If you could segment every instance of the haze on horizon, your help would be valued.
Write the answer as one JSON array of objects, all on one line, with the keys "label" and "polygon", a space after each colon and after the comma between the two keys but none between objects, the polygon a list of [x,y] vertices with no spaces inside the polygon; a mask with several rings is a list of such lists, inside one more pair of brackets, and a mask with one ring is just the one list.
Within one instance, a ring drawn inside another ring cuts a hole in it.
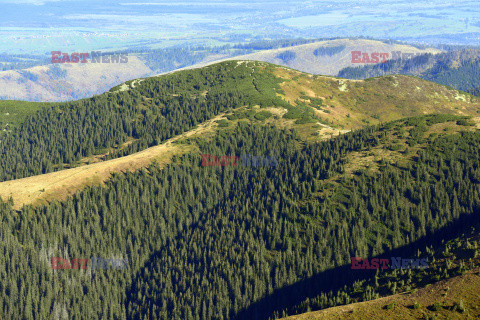
[{"label": "haze on horizon", "polygon": [[480,10],[476,1],[424,1],[412,2],[391,0],[385,1],[374,0],[370,1],[216,1],[202,2],[185,0],[177,3],[148,0],[109,0],[105,1],[47,0],[3,0],[0,15],[0,52],[11,53],[48,53],[53,48],[63,50],[83,50],[149,47],[154,48],[188,44],[221,45],[263,39],[291,38],[366,37],[435,43],[480,45]]}]

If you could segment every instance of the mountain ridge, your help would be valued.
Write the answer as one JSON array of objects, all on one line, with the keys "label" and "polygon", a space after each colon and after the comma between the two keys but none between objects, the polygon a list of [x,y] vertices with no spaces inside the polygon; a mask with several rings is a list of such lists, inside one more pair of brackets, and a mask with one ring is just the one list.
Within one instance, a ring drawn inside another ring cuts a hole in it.
[{"label": "mountain ridge", "polygon": [[[14,196],[16,209],[25,204],[36,203],[41,199],[53,199],[57,193],[60,199],[75,192],[86,185],[88,181],[101,182],[108,178],[110,173],[119,172],[128,168],[138,169],[149,164],[141,155],[145,154],[150,160],[162,158],[160,150],[164,150],[169,154],[181,154],[177,151],[168,151],[171,142],[183,136],[201,133],[203,129],[208,130],[217,126],[216,122],[228,123],[241,120],[263,122],[284,128],[295,129],[305,141],[312,142],[333,137],[366,126],[395,120],[406,117],[432,113],[446,113],[469,116],[476,116],[480,108],[480,100],[455,90],[413,77],[399,75],[370,79],[365,81],[348,80],[325,76],[317,76],[289,68],[262,62],[236,61],[227,61],[199,69],[187,70],[147,79],[132,80],[114,88],[97,98],[107,98],[111,95],[124,94],[137,95],[136,91],[146,82],[174,78],[185,74],[187,78],[210,69],[222,68],[233,70],[241,66],[247,69],[239,76],[253,82],[273,99],[279,99],[277,107],[267,100],[262,107],[259,98],[254,98],[250,104],[235,107],[200,124],[200,129],[193,129],[159,144],[152,144],[148,150],[144,147],[134,152],[120,153],[141,141],[137,138],[124,145],[108,152],[101,151],[94,156],[80,158],[70,171],[61,170],[56,172],[24,179],[0,182],[0,195],[5,199]],[[68,173],[82,172],[79,179],[69,178],[70,183],[63,184]],[[149,100],[146,95],[136,108],[141,111]],[[398,100],[408,107],[398,108]],[[65,162],[61,165],[67,168],[73,166]],[[270,87],[269,81],[274,81],[276,87]],[[30,184],[28,188],[23,187],[24,183]],[[112,155],[119,158],[111,161]],[[440,106],[432,109],[431,104]],[[85,166],[93,161],[98,163]],[[260,75],[264,72],[268,77]]]}]

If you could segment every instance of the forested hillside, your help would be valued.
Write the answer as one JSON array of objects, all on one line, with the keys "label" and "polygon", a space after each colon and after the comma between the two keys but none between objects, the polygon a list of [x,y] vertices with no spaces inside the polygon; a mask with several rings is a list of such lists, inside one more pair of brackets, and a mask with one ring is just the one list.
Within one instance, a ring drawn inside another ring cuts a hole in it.
[{"label": "forested hillside", "polygon": [[[65,318],[232,319],[265,319],[310,297],[340,288],[354,280],[357,275],[351,272],[341,272],[334,279],[324,272],[348,266],[352,256],[372,257],[409,245],[455,222],[465,228],[478,219],[480,193],[479,164],[480,137],[475,123],[463,117],[430,115],[352,132],[327,141],[304,144],[295,131],[279,129],[273,126],[254,125],[245,120],[231,120],[212,138],[200,137],[183,142],[197,145],[198,151],[179,157],[170,165],[161,170],[155,164],[140,172],[115,175],[104,187],[91,187],[62,202],[34,208],[27,206],[15,214],[8,201],[0,204],[2,251],[0,297],[3,317],[33,319],[47,317]],[[280,157],[277,166],[203,167],[200,155],[206,153],[220,156],[248,154]],[[70,259],[84,259],[96,257],[129,259],[129,269],[80,269],[52,270],[51,257]],[[383,154],[382,161],[366,161],[362,169],[355,160],[359,153]],[[327,301],[324,305],[313,299],[313,307],[332,305]],[[347,295],[334,303],[346,303]],[[404,161],[395,161],[402,154]]]},{"label": "forested hillside", "polygon": [[[381,319],[390,320],[402,318],[425,319],[476,319],[480,317],[480,296],[477,291],[480,284],[480,238],[478,234],[478,225],[474,226],[469,231],[454,239],[443,242],[441,246],[435,247],[423,247],[415,256],[428,261],[429,265],[428,269],[407,269],[381,270],[367,279],[355,282],[352,286],[343,289],[349,292],[349,301],[345,299],[346,295],[343,291],[336,296],[332,293],[314,298],[315,303],[309,299],[305,301],[303,310],[308,312],[301,314],[293,310],[294,316],[286,317],[285,320],[316,320],[332,318],[342,320],[351,319],[360,320]],[[319,301],[321,305],[335,305],[339,303],[348,303],[325,309],[317,304]],[[368,300],[363,297],[376,297],[372,300]],[[318,309],[321,311],[308,311]]]},{"label": "forested hillside", "polygon": [[294,120],[298,124],[317,124],[345,131],[376,123],[427,113],[447,113],[467,115],[476,115],[480,107],[479,101],[439,85],[408,77],[388,77],[362,82],[315,76],[261,62],[229,61],[198,69],[184,71],[163,76],[131,81],[114,88],[110,92],[88,99],[65,103],[52,104],[29,116],[12,132],[2,137],[0,144],[0,154],[8,155],[0,159],[0,181],[16,179],[50,172],[80,165],[83,158],[101,154],[104,159],[110,159],[139,151],[189,130],[223,112],[231,111],[242,106],[276,107],[288,111],[282,117],[287,120]]},{"label": "forested hillside", "polygon": [[[480,138],[478,117],[479,103],[474,97],[413,77],[393,76],[362,81],[353,81],[315,76],[264,63],[234,61],[153,78],[131,81],[100,96],[74,102],[39,106],[39,111],[20,119],[15,128],[1,137],[1,180],[13,179],[79,165],[81,159],[96,154],[104,160],[134,153],[196,128],[210,119],[216,126],[180,137],[171,143],[184,151],[170,161],[133,172],[117,173],[104,184],[86,187],[65,200],[13,208],[13,199],[0,199],[0,301],[0,318],[38,318],[191,319],[267,319],[364,300],[436,279],[437,268],[417,276],[410,274],[395,278],[388,274],[371,283],[372,272],[350,272],[351,257],[374,257],[396,253],[412,255],[428,246],[434,246],[477,223],[480,210]],[[278,159],[275,165],[203,166],[202,153],[218,157],[252,155]],[[98,269],[90,264],[96,258],[128,261],[127,268],[117,268],[107,263]],[[465,269],[441,265],[441,278],[447,278]],[[346,132],[348,127],[354,131],[326,139],[322,132]],[[368,287],[360,292],[355,282],[366,281]],[[447,114],[401,118],[440,111]],[[77,264],[87,258],[90,265]]]},{"label": "forested hillside", "polygon": [[[271,87],[262,88],[266,81],[255,88],[255,79],[262,80],[262,73],[254,78],[250,76],[252,69],[236,62],[230,62],[188,72],[179,73],[162,77],[150,78],[142,82],[138,89],[125,92],[120,91],[73,102],[60,104],[44,109],[30,117],[16,130],[4,138],[0,145],[0,154],[9,154],[0,161],[0,180],[15,179],[62,169],[64,164],[72,164],[84,157],[108,151],[113,147],[119,148],[129,137],[138,140],[114,156],[132,153],[161,142],[185,131],[225,110],[251,103],[257,104],[268,103],[275,105],[274,100],[281,104],[281,100],[275,97],[275,93]],[[265,73],[263,79],[275,78]]]}]

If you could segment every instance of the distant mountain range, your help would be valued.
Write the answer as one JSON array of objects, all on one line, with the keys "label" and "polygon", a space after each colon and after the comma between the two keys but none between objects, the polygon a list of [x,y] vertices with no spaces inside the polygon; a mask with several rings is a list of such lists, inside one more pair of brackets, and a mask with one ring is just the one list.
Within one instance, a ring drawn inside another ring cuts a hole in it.
[{"label": "distant mountain range", "polygon": [[[394,42],[360,39],[335,39],[320,41],[294,40],[262,42],[219,48],[200,47],[194,48],[176,48],[130,52],[128,63],[122,64],[108,63],[83,63],[49,64],[18,70],[11,70],[0,72],[0,99],[7,100],[44,101],[66,101],[84,98],[104,92],[110,88],[128,80],[185,69],[195,68],[227,60],[255,60],[268,62],[315,74],[329,75],[352,79],[363,79],[382,75],[395,74],[411,75],[450,86],[474,94],[480,85],[480,49],[461,49],[445,52],[438,49],[417,47]],[[257,51],[249,54],[240,53]]]},{"label": "distant mountain range", "polygon": [[[393,52],[412,53],[440,53],[437,49],[421,49],[411,46],[372,40],[354,39],[339,39],[326,41],[288,40],[261,42],[222,48],[195,47],[189,48],[176,48],[156,50],[142,50],[130,52],[128,63],[123,64],[101,63],[80,63],[50,64],[18,70],[11,70],[0,72],[0,99],[7,100],[46,101],[64,101],[85,98],[101,93],[118,84],[133,79],[185,68],[194,68],[230,59],[253,60],[264,61],[287,66],[299,70],[316,74],[335,75],[342,69],[352,65],[352,52],[357,51],[368,53],[387,53],[392,56]],[[259,52],[245,55],[241,53],[257,51]]]},{"label": "distant mountain range", "polygon": [[374,40],[358,39],[337,39],[312,43],[286,48],[264,51],[243,56],[237,57],[239,59],[264,61],[276,64],[284,65],[302,71],[317,74],[336,76],[343,68],[355,66],[359,64],[352,62],[353,52],[358,52],[368,54],[369,56],[373,53],[383,53],[389,55],[385,58],[390,60],[397,51],[401,54],[440,53],[441,50],[430,48],[421,49],[410,45],[406,45],[395,43],[391,43]]},{"label": "distant mountain range", "polygon": [[408,60],[391,60],[384,64],[368,65],[357,67],[349,66],[339,71],[338,76],[353,79],[362,79],[384,75],[393,74],[400,74],[411,75],[453,87],[457,89],[466,91],[471,90],[475,93],[474,89],[480,87],[480,49],[463,49],[454,51],[437,54],[428,54],[417,56]]}]

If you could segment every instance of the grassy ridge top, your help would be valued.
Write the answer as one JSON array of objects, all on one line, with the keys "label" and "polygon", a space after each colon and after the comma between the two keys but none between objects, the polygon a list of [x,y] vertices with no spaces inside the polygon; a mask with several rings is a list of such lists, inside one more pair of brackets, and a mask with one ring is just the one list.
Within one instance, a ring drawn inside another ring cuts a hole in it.
[{"label": "grassy ridge top", "polygon": [[441,85],[410,76],[396,75],[368,79],[364,81],[357,81],[310,75],[283,68],[277,68],[272,72],[285,81],[280,85],[284,91],[283,97],[293,105],[306,105],[314,108],[316,115],[334,125],[344,128],[359,128],[369,124],[391,121],[406,117],[433,113],[465,115],[477,115],[480,110],[480,100],[475,97]]},{"label": "grassy ridge top", "polygon": [[401,74],[417,76],[421,78],[450,86],[460,90],[469,91],[480,86],[480,80],[478,76],[480,68],[480,50],[476,49],[461,49],[463,50],[445,52],[440,54],[419,56],[412,59],[404,59],[391,60],[385,63],[355,66],[351,66],[339,71],[338,76],[351,79],[363,79],[377,76],[395,74]]},{"label": "grassy ridge top", "polygon": [[[413,116],[428,114],[450,114],[476,116],[480,111],[480,99],[460,91],[441,85],[410,76],[396,75],[374,78],[358,81],[325,76],[314,75],[285,67],[264,62],[246,61],[226,61],[198,69],[186,70],[158,77],[158,79],[174,79],[180,77],[192,79],[205,70],[227,70],[236,76],[215,89],[239,92],[248,96],[249,106],[276,107],[285,110],[284,119],[295,119],[297,124],[314,123],[322,125],[325,135],[337,134],[366,126]],[[110,92],[123,92],[131,90],[134,92],[146,84],[150,85],[157,81],[155,77],[142,80],[134,80],[113,88]],[[209,88],[203,85],[199,85],[192,81],[191,88],[201,88],[201,92],[205,95],[209,92]],[[197,95],[193,91],[189,93],[177,93],[193,96]],[[197,82],[204,83],[198,77]]]}]

